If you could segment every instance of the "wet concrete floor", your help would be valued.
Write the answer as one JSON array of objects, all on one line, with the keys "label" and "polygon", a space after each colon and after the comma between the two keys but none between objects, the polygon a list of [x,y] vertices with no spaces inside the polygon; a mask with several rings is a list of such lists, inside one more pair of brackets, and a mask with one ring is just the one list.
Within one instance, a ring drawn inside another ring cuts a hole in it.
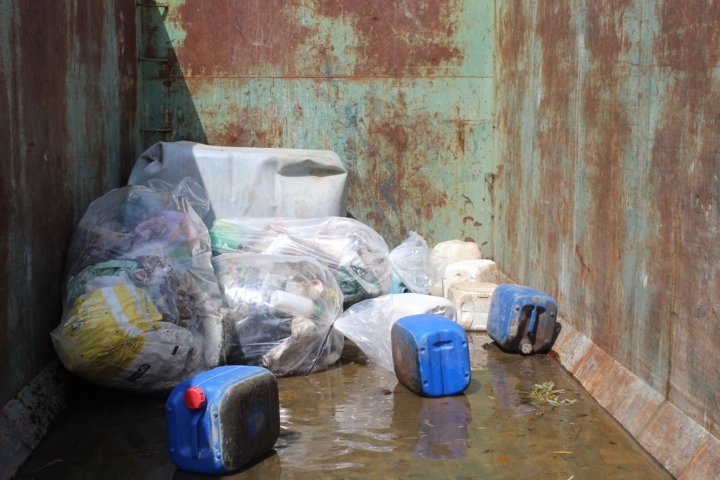
[{"label": "wet concrete floor", "polygon": [[[593,479],[657,479],[672,478],[582,388],[557,362],[548,356],[522,357],[501,352],[485,335],[472,334],[473,380],[464,395],[435,399],[419,398],[397,382],[393,374],[367,362],[355,348],[347,348],[339,367],[310,375],[279,379],[282,429],[274,451],[243,471],[219,478],[237,479],[354,478],[510,479],[539,478],[568,480]],[[69,407],[17,474],[16,479],[114,479],[211,479],[176,470],[166,452],[164,401],[160,398],[130,396],[87,386],[74,387]],[[578,399],[577,403],[540,412],[519,394],[546,380],[567,391],[560,397]]]}]

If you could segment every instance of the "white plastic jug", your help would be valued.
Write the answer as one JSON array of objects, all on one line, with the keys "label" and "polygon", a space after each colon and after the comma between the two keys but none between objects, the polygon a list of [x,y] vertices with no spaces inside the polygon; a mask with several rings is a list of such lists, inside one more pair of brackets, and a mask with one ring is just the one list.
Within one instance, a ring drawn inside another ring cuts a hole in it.
[{"label": "white plastic jug", "polygon": [[447,266],[443,278],[443,296],[447,298],[449,289],[453,284],[464,281],[485,282],[496,282],[497,278],[497,267],[494,261],[487,259],[474,259],[454,263]]},{"label": "white plastic jug", "polygon": [[463,327],[466,331],[486,331],[487,327],[487,320],[493,293],[497,286],[496,284],[485,282],[458,282],[451,286],[448,293],[448,298],[456,309],[457,323]]}]

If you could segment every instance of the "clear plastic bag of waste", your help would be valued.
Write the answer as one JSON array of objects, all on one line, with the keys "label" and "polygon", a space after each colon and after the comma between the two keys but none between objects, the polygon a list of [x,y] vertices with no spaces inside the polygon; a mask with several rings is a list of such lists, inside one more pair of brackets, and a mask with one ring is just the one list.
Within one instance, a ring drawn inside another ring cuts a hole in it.
[{"label": "clear plastic bag of waste", "polygon": [[431,260],[431,250],[428,246],[426,241],[420,235],[415,232],[410,232],[408,238],[390,252],[389,256],[393,273],[399,280],[410,292],[424,294],[429,294],[433,275],[433,266]]},{"label": "clear plastic bag of waste", "polygon": [[214,253],[222,253],[239,251],[257,253],[307,256],[328,267],[336,277],[347,303],[354,303],[361,300],[378,296],[388,291],[392,275],[387,244],[381,236],[370,227],[354,219],[338,217],[326,217],[313,219],[271,218],[253,218],[219,219],[215,221],[210,233]]},{"label": "clear plastic bag of waste", "polygon": [[354,342],[371,361],[392,372],[394,371],[393,365],[391,339],[391,328],[395,321],[406,316],[419,314],[432,313],[438,314],[454,321],[457,313],[449,300],[441,297],[410,293],[385,295],[380,297],[359,302],[348,309],[335,321],[334,328]]},{"label": "clear plastic bag of waste", "polygon": [[220,363],[222,350],[221,298],[211,263],[211,252],[207,228],[187,200],[163,189],[157,191],[148,186],[130,186],[113,190],[91,203],[76,229],[67,256],[67,273],[64,289],[64,311],[61,323],[51,334],[55,348],[61,360],[69,370],[87,379],[104,385],[131,390],[153,391],[169,389],[185,377]]},{"label": "clear plastic bag of waste", "polygon": [[343,337],[339,332],[330,330],[333,321],[342,312],[343,296],[336,280],[328,268],[310,257],[243,253],[226,253],[213,258],[213,263],[222,292],[226,355],[228,363],[237,364],[262,365],[277,375],[303,374],[323,369],[337,361],[342,353]]}]

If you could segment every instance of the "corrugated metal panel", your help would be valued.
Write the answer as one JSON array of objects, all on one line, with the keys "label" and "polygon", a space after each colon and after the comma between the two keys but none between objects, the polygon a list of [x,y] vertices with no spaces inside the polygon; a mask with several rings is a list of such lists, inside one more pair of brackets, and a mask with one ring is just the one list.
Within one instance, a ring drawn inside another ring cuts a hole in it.
[{"label": "corrugated metal panel", "polygon": [[559,2],[502,1],[498,10],[497,116],[499,125],[495,252],[512,277],[556,294],[568,319],[596,344],[715,435],[720,434],[720,336],[720,276],[720,137],[718,133],[720,82],[719,70],[720,2],[630,1],[596,2],[579,0]]},{"label": "corrugated metal panel", "polygon": [[375,227],[394,246],[412,229],[434,241],[457,237],[489,242],[494,164],[492,27],[494,7],[492,0],[431,0],[404,2],[330,0],[289,2],[233,1],[209,4],[198,0],[172,0],[169,9],[147,9],[143,16],[143,49],[147,58],[168,58],[167,63],[148,61],[143,63],[146,146],[160,139],[191,139],[215,144],[266,147],[329,148],[339,153],[351,170],[348,204],[351,214]]},{"label": "corrugated metal panel", "polygon": [[0,0],[0,142],[2,154],[0,179],[3,202],[0,242],[0,287],[3,309],[0,320],[0,405],[4,405],[54,357],[48,332],[59,322],[61,309],[60,290],[65,252],[73,226],[91,199],[108,189],[123,182],[134,155],[136,98],[135,18],[133,2],[85,2],[81,1],[31,2]]}]

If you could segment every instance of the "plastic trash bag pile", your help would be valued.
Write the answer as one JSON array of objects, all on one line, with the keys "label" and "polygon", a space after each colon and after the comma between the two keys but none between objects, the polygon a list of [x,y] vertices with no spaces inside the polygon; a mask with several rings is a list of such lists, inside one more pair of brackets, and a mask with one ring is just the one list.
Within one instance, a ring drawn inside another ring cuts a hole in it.
[{"label": "plastic trash bag pile", "polygon": [[[211,147],[180,142],[162,145],[162,157],[142,155],[133,173],[141,172],[143,184],[115,189],[91,203],[76,229],[68,252],[63,315],[59,326],[50,334],[60,359],[67,369],[95,383],[128,390],[165,391],[188,377],[219,364],[262,365],[277,375],[305,374],[329,367],[341,357],[345,336],[357,344],[370,360],[391,371],[390,330],[395,320],[407,315],[437,313],[469,324],[480,325],[487,305],[476,300],[475,282],[492,282],[497,274],[492,261],[482,259],[480,247],[473,242],[446,241],[431,249],[420,235],[414,232],[391,252],[380,234],[357,220],[335,216],[312,218],[268,217],[216,218],[218,212],[246,214],[249,192],[227,200],[219,187],[209,198],[199,181],[223,186],[221,173],[208,166],[202,171],[191,168],[196,155],[234,172],[239,161],[272,163],[278,155],[311,185],[313,178],[306,156],[324,154],[317,165],[340,161],[326,152],[229,148]],[[327,211],[344,210],[344,173],[338,171],[337,182],[326,185],[338,202],[325,206]],[[288,183],[281,192],[283,201],[292,202],[293,190]],[[386,295],[400,292],[414,292],[403,295]]]},{"label": "plastic trash bag pile", "polygon": [[56,350],[65,366],[76,374],[105,385],[127,389],[160,390],[170,387],[187,376],[219,363],[222,328],[219,310],[221,299],[212,266],[208,232],[200,218],[187,200],[172,193],[145,186],[132,186],[114,190],[93,202],[79,223],[69,249],[64,314],[60,325],[51,334]]}]

